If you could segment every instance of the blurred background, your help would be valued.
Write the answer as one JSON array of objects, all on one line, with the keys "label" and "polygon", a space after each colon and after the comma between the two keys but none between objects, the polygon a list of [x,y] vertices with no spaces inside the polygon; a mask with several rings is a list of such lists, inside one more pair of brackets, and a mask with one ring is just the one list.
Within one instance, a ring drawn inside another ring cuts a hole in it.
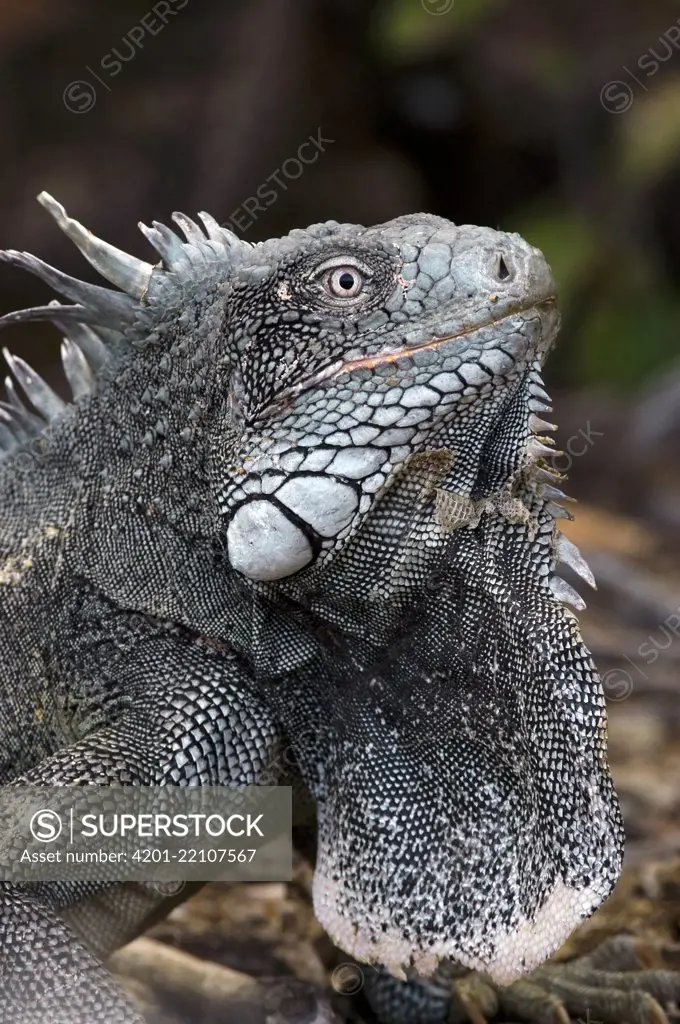
[{"label": "blurred background", "polygon": [[[98,235],[146,259],[153,259],[136,221],[168,220],[172,210],[207,210],[252,242],[327,218],[372,224],[409,211],[427,210],[451,219],[518,231],[544,250],[558,279],[564,320],[559,344],[545,371],[565,456],[556,456],[556,467],[569,473],[568,491],[579,499],[576,521],[565,529],[587,554],[600,586],[582,617],[583,631],[602,671],[609,706],[612,762],[626,817],[631,868],[680,853],[680,118],[680,5],[666,0],[367,0],[96,0],[0,0],[0,245],[32,251],[71,274],[93,280],[94,274],[34,199],[45,188]],[[25,357],[65,395],[55,330],[32,324],[5,331],[1,342]],[[0,313],[50,299],[46,287],[13,269],[1,267]],[[211,954],[230,963],[224,935]]]}]

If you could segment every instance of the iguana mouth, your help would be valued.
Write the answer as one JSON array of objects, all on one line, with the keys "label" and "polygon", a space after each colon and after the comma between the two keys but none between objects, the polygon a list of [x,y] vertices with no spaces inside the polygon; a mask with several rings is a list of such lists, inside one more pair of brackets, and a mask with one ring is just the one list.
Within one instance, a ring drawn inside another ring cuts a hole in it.
[{"label": "iguana mouth", "polygon": [[[332,377],[345,372],[351,372],[358,369],[370,369],[408,357],[418,352],[437,349],[442,345],[504,322],[514,316],[535,310],[545,305],[556,304],[557,299],[554,294],[539,301],[524,305],[517,306],[497,317],[488,318],[480,323],[472,324],[458,331],[415,345],[405,346],[389,351],[385,351],[373,356],[358,358],[341,364],[339,369],[328,375]],[[327,378],[320,374],[315,382]]]},{"label": "iguana mouth", "polygon": [[261,419],[285,409],[301,392],[347,373],[362,369],[374,369],[379,366],[396,362],[420,352],[437,349],[448,342],[467,337],[477,332],[503,323],[515,316],[539,310],[543,307],[557,306],[557,297],[553,292],[543,298],[522,304],[515,305],[504,311],[501,315],[489,317],[477,323],[467,325],[460,330],[416,344],[402,346],[346,361],[337,360],[320,371],[301,380],[295,385],[280,392],[275,399],[260,411],[257,418]]}]

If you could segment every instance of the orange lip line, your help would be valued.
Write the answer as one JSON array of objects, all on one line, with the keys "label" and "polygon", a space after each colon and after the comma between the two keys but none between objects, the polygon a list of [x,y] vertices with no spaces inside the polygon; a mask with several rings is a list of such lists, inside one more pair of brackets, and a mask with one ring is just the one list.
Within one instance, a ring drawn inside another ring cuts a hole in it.
[{"label": "orange lip line", "polygon": [[355,359],[341,365],[332,375],[334,377],[340,374],[358,369],[372,369],[379,365],[388,364],[409,356],[414,353],[434,349],[449,341],[457,339],[506,320],[510,317],[545,304],[555,302],[555,296],[551,296],[529,307],[522,307],[505,314],[501,317],[493,318],[478,324],[472,325],[455,334],[450,335],[417,345],[400,349],[394,352],[378,354],[374,356]]},{"label": "orange lip line", "polygon": [[340,374],[363,368],[372,369],[379,365],[393,362],[417,352],[435,348],[449,341],[466,336],[474,332],[504,321],[509,317],[556,302],[556,295],[551,295],[528,306],[519,307],[503,315],[466,328],[455,334],[433,340],[422,344],[400,349],[394,352],[378,354],[371,357],[362,357],[345,363],[333,364],[312,378],[302,382],[289,391],[280,395],[278,401],[269,407],[270,412],[276,407],[282,407],[302,391],[310,386],[316,385],[335,378]]}]

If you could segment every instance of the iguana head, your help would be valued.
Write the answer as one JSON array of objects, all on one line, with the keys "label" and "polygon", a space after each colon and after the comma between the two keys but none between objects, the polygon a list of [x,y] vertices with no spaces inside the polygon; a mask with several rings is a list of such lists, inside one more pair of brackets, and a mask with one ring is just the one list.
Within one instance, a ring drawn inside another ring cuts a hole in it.
[{"label": "iguana head", "polygon": [[[88,575],[114,600],[200,628],[203,594],[187,593],[187,573],[157,552],[168,591],[145,606],[145,568],[124,555],[141,544],[167,545],[170,529],[184,537],[189,559],[206,535],[224,550],[209,597],[211,615],[221,591],[232,640],[263,678],[318,808],[319,837],[314,906],[335,941],[359,958],[427,972],[447,958],[507,979],[543,960],[608,893],[620,867],[621,825],[604,755],[605,711],[599,679],[564,599],[580,605],[580,597],[553,572],[560,558],[589,578],[587,567],[555,527],[562,511],[542,415],[550,409],[539,371],[557,330],[554,285],[543,255],[516,235],[411,215],[370,229],[331,222],[251,247],[202,214],[205,230],[177,214],[186,242],[159,223],[142,230],[163,258],[155,267],[97,240],[48,197],[42,197],[62,227],[119,292],[77,282],[26,254],[4,254],[52,284],[76,305],[39,307],[4,319],[52,318],[70,334],[63,360],[75,394],[88,390],[94,364],[105,364],[94,387],[108,460],[101,500],[121,541],[107,563],[86,564]],[[59,400],[17,360],[11,365],[37,410],[49,414]],[[17,436],[31,426],[15,400],[4,412]],[[103,341],[113,350],[113,372],[106,373]]]},{"label": "iguana head", "polygon": [[[313,569],[315,579],[353,536],[410,457],[437,449],[449,452],[455,462],[455,487],[479,495],[502,486],[526,459],[542,396],[537,369],[556,332],[555,286],[542,254],[515,235],[469,226],[458,227],[434,216],[407,216],[371,229],[330,223],[252,249],[235,273],[225,315],[239,356],[228,381],[229,417],[240,433],[227,461],[218,457],[217,485],[226,527],[227,552],[233,568],[254,580],[276,580]],[[500,422],[513,436],[498,437]]]}]

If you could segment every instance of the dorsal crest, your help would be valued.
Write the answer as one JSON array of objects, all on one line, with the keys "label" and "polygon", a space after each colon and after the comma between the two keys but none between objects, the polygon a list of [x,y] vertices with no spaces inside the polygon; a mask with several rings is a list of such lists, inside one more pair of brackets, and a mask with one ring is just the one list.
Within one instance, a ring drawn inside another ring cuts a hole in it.
[{"label": "dorsal crest", "polygon": [[[62,333],[61,359],[67,381],[74,401],[93,390],[102,366],[123,357],[130,346],[148,336],[170,308],[186,300],[186,287],[211,278],[210,270],[222,276],[232,267],[239,253],[252,247],[204,212],[198,214],[202,227],[181,212],[171,215],[185,237],[156,221],[149,227],[140,222],[140,230],[162,259],[154,265],[126,253],[99,238],[65,212],[64,207],[45,191],[37,198],[90,263],[116,290],[83,282],[57,270],[31,254],[12,250],[0,250],[0,260],[30,271],[72,302],[69,306],[57,301],[0,316],[0,327],[24,321],[51,321]],[[0,403],[0,458],[30,440],[61,416],[67,405],[25,361],[4,351],[11,374],[5,381],[7,401]],[[15,388],[16,381],[35,411],[26,408]]]}]

